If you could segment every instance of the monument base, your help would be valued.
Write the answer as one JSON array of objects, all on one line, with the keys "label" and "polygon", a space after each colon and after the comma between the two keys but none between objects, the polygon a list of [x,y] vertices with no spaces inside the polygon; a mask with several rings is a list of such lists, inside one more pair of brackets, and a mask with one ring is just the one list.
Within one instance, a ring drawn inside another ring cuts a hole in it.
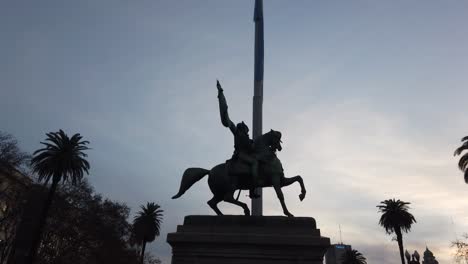
[{"label": "monument base", "polygon": [[316,228],[316,223],[313,218],[305,217],[298,217],[290,218],[279,216],[186,216],[183,225],[178,225],[176,233],[169,233],[166,240],[172,247],[172,264],[248,264],[252,263],[261,264],[322,264],[324,255],[330,244],[330,238],[320,237],[320,230]]}]

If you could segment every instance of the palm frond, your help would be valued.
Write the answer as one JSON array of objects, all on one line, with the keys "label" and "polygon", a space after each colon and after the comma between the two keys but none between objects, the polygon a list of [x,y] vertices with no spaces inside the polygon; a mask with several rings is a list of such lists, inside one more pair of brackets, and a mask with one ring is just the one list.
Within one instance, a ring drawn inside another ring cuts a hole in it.
[{"label": "palm frond", "polygon": [[90,163],[85,159],[87,155],[84,151],[89,149],[86,145],[90,143],[87,141],[81,141],[82,137],[78,134],[74,134],[70,139],[62,129],[57,132],[52,132],[46,133],[47,139],[41,143],[44,147],[35,151],[32,158],[31,163],[34,172],[39,175],[39,180],[42,181],[48,182],[52,179],[58,181],[69,181],[73,184],[75,184],[84,177],[84,173],[89,174]]},{"label": "palm frond", "polygon": [[[468,153],[465,153],[460,159],[458,163],[458,166],[460,170],[464,172],[464,177],[465,183],[467,183],[468,185]],[[461,155],[461,154],[464,150],[468,150],[468,136],[464,136],[461,141],[464,142],[461,146],[456,149],[454,153],[454,156]]]},{"label": "palm frond", "polygon": [[388,199],[389,200],[382,201],[380,205],[377,205],[377,207],[382,214],[378,224],[385,228],[386,232],[389,234],[394,233],[397,227],[406,232],[410,231],[412,224],[417,222],[412,214],[408,212],[409,208],[409,202],[404,202],[400,200]]},{"label": "palm frond", "polygon": [[[454,155],[455,156],[460,155],[463,151],[468,149],[468,141],[465,142],[459,147],[455,150]],[[468,140],[468,136],[462,139],[462,142],[466,140]]]},{"label": "palm frond", "polygon": [[160,228],[162,221],[163,215],[163,211],[158,204],[148,202],[146,206],[141,205],[141,211],[138,212],[134,219],[133,226],[136,239],[141,242],[146,241],[144,242],[149,242],[153,241],[156,237],[160,235]]},{"label": "palm frond", "polygon": [[342,264],[367,264],[366,259],[361,253],[356,250],[353,250],[349,249],[345,251],[341,258]]},{"label": "palm frond", "polygon": [[465,171],[467,169],[468,163],[468,153],[467,153],[461,157],[459,161],[458,165],[460,169],[460,170]]}]

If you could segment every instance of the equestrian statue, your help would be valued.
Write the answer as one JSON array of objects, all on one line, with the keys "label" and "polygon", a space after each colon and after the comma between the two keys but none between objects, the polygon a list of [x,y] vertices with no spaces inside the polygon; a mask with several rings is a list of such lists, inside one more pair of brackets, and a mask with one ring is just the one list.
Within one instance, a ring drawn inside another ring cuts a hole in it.
[{"label": "equestrian statue", "polygon": [[306,190],[301,176],[297,176],[289,178],[285,177],[282,165],[275,152],[282,150],[281,132],[272,130],[253,140],[250,139],[248,126],[242,121],[236,125],[230,120],[228,113],[228,106],[221,86],[218,80],[217,85],[219,107],[222,125],[228,127],[234,136],[234,152],[231,158],[224,163],[217,165],[210,170],[199,168],[190,168],[186,169],[182,177],[179,192],[172,199],[179,198],[195,183],[208,175],[208,184],[213,195],[212,199],[208,201],[208,205],[219,215],[223,215],[217,206],[219,202],[223,201],[237,205],[243,208],[245,215],[250,215],[250,210],[246,204],[233,197],[236,190],[249,190],[250,197],[254,199],[258,198],[254,191],[255,188],[266,187],[273,187],[281,204],[284,214],[290,217],[294,216],[288,210],[286,206],[281,188],[290,185],[295,182],[300,183],[301,191],[299,198],[301,201],[305,198]]}]

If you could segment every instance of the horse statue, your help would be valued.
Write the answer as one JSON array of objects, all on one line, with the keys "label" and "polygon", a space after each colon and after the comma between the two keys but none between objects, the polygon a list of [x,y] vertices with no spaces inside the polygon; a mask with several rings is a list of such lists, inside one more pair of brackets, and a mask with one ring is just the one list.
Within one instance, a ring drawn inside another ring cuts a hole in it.
[{"label": "horse statue", "polygon": [[257,187],[273,187],[281,204],[284,214],[289,217],[294,217],[288,210],[285,203],[283,193],[281,188],[290,185],[295,182],[300,183],[301,191],[298,198],[302,201],[305,198],[306,192],[302,177],[298,175],[290,178],[285,177],[281,162],[276,155],[277,150],[281,151],[281,136],[278,137],[278,131],[272,130],[259,137],[254,141],[255,154],[260,154],[259,163],[259,180],[256,182],[252,182],[249,169],[244,165],[239,162],[232,159],[224,163],[217,165],[210,170],[199,168],[190,168],[186,169],[182,177],[179,192],[171,199],[176,199],[180,197],[194,184],[207,175],[209,188],[213,194],[213,198],[206,203],[215,211],[217,215],[223,215],[216,204],[223,201],[242,207],[246,216],[250,215],[249,207],[244,203],[234,198],[234,194],[236,190],[249,190],[253,184]]}]

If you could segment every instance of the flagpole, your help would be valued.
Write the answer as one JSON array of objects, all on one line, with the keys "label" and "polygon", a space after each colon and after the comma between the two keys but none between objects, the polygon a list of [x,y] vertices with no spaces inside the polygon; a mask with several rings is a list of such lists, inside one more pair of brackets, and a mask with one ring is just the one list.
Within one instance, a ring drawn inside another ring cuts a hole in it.
[{"label": "flagpole", "polygon": [[[254,71],[254,85],[253,108],[253,130],[252,132],[254,141],[258,137],[262,135],[262,117],[263,95],[263,84],[264,62],[264,47],[263,14],[263,0],[255,0],[254,18],[255,26],[255,38]],[[252,200],[252,215],[263,216],[262,188],[257,188],[255,193],[261,197]]]}]

